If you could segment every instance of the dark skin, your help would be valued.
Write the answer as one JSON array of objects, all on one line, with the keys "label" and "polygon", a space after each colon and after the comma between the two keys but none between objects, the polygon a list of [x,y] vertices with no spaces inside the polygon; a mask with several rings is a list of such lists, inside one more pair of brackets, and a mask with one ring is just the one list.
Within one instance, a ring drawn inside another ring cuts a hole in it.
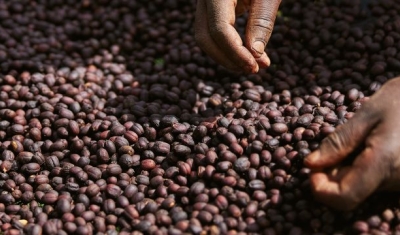
[{"label": "dark skin", "polygon": [[[264,68],[270,66],[270,60],[265,52],[265,48],[270,37],[280,2],[280,0],[217,0],[199,0],[197,4],[195,27],[195,37],[198,44],[204,51],[218,63],[227,68],[234,71],[241,71],[249,73],[254,73],[258,72],[259,68]],[[244,45],[239,35],[234,27],[235,17],[247,11],[249,11],[249,17],[246,30],[246,44]]]},{"label": "dark skin", "polygon": [[[389,81],[365,103],[361,109],[346,123],[336,128],[336,131],[323,140],[318,150],[313,152],[305,158],[304,164],[311,169],[310,179],[311,187],[316,199],[338,210],[352,210],[377,190],[398,191],[400,187],[400,159],[398,155],[400,151],[400,125],[398,125],[400,114],[400,76]],[[196,40],[201,48],[218,63],[230,70],[249,73],[256,73],[261,68],[269,67],[270,61],[264,50],[270,37],[280,2],[279,0],[198,0],[195,26]],[[246,11],[249,11],[249,19],[247,25],[244,45],[233,25],[236,17]],[[362,149],[349,166],[341,164],[353,151]]]}]

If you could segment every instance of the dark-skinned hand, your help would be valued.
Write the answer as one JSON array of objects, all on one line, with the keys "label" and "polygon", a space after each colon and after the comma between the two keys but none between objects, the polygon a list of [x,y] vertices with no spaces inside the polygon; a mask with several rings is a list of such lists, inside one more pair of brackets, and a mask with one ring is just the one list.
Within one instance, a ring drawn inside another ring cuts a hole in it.
[{"label": "dark-skinned hand", "polygon": [[[389,81],[367,101],[363,105],[361,109],[346,123],[338,127],[335,131],[322,141],[320,148],[305,158],[305,165],[313,170],[310,177],[311,188],[317,200],[340,210],[350,210],[355,208],[376,190],[395,191],[400,190],[400,76]],[[341,164],[353,151],[361,147],[361,151],[350,165]]]},{"label": "dark-skinned hand", "polygon": [[[270,60],[265,52],[265,48],[269,40],[279,6],[281,0],[198,0],[197,4],[195,24],[195,37],[198,45],[212,58],[218,63],[228,69],[239,72],[254,73],[258,72],[259,68],[269,67]],[[239,35],[234,26],[236,16],[243,14],[247,10],[249,13],[245,37],[245,46]]]}]

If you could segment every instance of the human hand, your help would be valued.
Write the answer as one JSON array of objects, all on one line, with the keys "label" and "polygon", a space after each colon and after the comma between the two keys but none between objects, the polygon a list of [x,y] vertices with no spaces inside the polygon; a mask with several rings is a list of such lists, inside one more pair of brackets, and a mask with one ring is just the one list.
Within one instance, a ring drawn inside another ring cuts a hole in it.
[{"label": "human hand", "polygon": [[[258,72],[259,68],[268,67],[270,64],[270,60],[264,50],[270,38],[276,16],[281,0],[198,0],[197,4],[195,24],[195,37],[198,44],[206,53],[218,63],[231,70],[252,73]],[[245,41],[245,47],[238,33],[234,27],[235,17],[249,10],[249,16],[246,29]]]},{"label": "human hand", "polygon": [[[346,123],[338,127],[336,131],[323,140],[319,149],[306,156],[304,164],[312,170],[310,178],[311,187],[316,199],[336,209],[343,210],[352,210],[376,190],[385,190],[398,191],[400,187],[400,125],[398,124],[400,116],[400,76],[389,81],[363,105],[361,109]],[[361,153],[357,155],[351,165],[343,166],[341,162],[359,147],[362,147]]]}]

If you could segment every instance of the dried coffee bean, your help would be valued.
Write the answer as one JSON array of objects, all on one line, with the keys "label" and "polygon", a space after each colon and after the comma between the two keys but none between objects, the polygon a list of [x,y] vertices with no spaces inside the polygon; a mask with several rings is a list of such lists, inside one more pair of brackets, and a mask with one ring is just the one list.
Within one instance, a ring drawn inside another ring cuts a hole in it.
[{"label": "dried coffee bean", "polygon": [[56,156],[52,155],[54,156],[50,156],[45,158],[45,162],[46,166],[50,169],[54,169],[54,168],[59,166],[60,164],[59,160]]},{"label": "dried coffee bean", "polygon": [[238,158],[234,163],[234,167],[236,171],[237,170],[239,172],[243,172],[247,171],[250,167],[251,164],[247,157],[242,157]]},{"label": "dried coffee bean", "polygon": [[39,172],[40,170],[40,165],[37,163],[30,163],[23,165],[21,168],[21,170],[29,174],[34,174]]},{"label": "dried coffee bean", "polygon": [[46,204],[53,204],[57,201],[58,197],[58,194],[57,194],[53,192],[47,192],[49,193],[45,193],[43,197],[41,199],[42,202]]},{"label": "dried coffee bean", "polygon": [[154,160],[150,159],[143,159],[145,160],[141,161],[141,166],[143,170],[151,170],[155,168],[156,166],[156,164]]},{"label": "dried coffee bean", "polygon": [[310,125],[312,120],[313,120],[314,116],[311,114],[307,113],[302,115],[298,118],[296,123],[300,126],[307,127]]},{"label": "dried coffee bean", "polygon": [[155,152],[157,152],[157,153],[166,155],[167,154],[170,152],[170,145],[167,143],[160,141],[156,141],[154,144],[153,148],[151,149]]},{"label": "dried coffee bean", "polygon": [[116,176],[121,174],[122,172],[122,168],[117,164],[110,164],[108,165],[106,170],[109,175],[113,175]]},{"label": "dried coffee bean", "polygon": [[188,147],[187,146],[178,144],[178,145],[173,146],[173,152],[179,156],[186,156],[190,154],[191,153],[191,149]]},{"label": "dried coffee bean", "polygon": [[71,211],[71,206],[70,202],[66,199],[61,199],[57,201],[56,207],[55,207],[57,211],[63,214],[67,213]]}]

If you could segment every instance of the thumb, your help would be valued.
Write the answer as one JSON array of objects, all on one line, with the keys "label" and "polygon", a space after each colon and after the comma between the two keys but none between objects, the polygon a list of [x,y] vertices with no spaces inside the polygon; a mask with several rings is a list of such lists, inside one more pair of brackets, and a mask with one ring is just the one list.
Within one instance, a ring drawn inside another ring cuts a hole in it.
[{"label": "thumb", "polygon": [[273,28],[276,16],[281,0],[253,0],[250,7],[249,14],[246,31],[246,46],[248,49],[256,59],[261,59],[265,62],[269,60],[264,51],[267,44],[270,38]]},{"label": "thumb", "polygon": [[385,175],[382,171],[382,165],[386,166],[388,165],[382,164],[381,158],[377,156],[376,150],[370,147],[367,147],[357,156],[352,166],[338,167],[336,173],[315,172],[310,175],[310,180],[311,188],[316,198],[320,201],[337,209],[350,211],[363,201],[377,189],[384,179]]},{"label": "thumb", "polygon": [[322,141],[319,149],[313,152],[305,158],[304,163],[306,166],[312,169],[317,169],[331,167],[338,164],[363,143],[378,121],[377,115],[371,115],[371,111],[363,107],[356,115],[346,123],[340,126],[331,134]]}]

